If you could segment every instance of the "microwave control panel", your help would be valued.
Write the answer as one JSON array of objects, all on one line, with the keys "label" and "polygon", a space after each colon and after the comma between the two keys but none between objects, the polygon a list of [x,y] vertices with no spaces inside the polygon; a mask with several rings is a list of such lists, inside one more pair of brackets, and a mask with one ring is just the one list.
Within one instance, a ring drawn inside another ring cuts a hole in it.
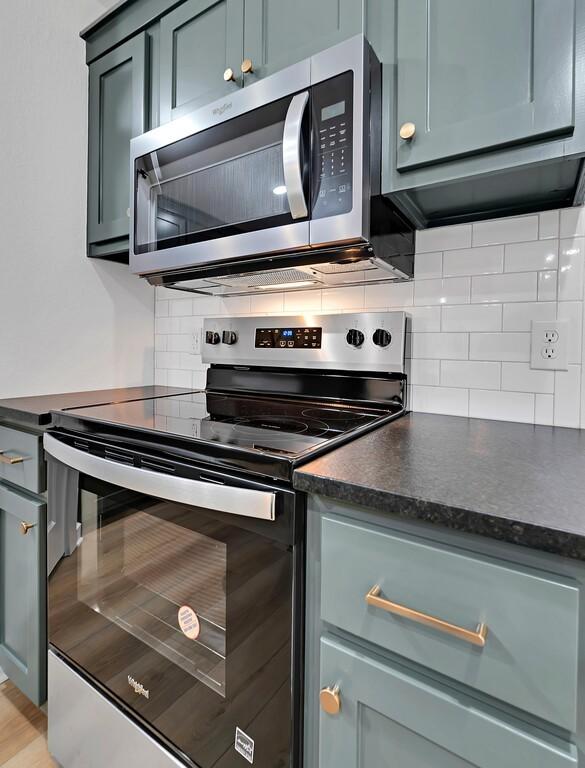
[{"label": "microwave control panel", "polygon": [[317,143],[316,151],[312,154],[315,158],[315,166],[313,170],[316,180],[312,212],[312,218],[323,218],[349,212],[352,207],[353,161],[352,157],[353,141],[353,72],[347,72],[312,87],[313,107],[314,139]]},{"label": "microwave control panel", "polygon": [[257,328],[255,336],[255,348],[277,348],[284,349],[297,348],[320,349],[322,338],[322,328],[318,327],[286,327],[282,328]]}]

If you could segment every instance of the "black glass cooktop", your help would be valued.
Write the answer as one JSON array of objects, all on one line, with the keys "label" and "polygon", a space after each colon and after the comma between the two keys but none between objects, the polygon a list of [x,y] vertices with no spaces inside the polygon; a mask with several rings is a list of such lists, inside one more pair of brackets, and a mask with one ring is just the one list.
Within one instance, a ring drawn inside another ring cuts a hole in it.
[{"label": "black glass cooktop", "polygon": [[174,396],[82,408],[69,412],[77,418],[93,420],[129,428],[170,435],[234,447],[248,451],[262,452],[292,459],[316,448],[335,438],[371,424],[393,413],[390,406],[386,408],[352,406],[299,399],[198,392]]}]

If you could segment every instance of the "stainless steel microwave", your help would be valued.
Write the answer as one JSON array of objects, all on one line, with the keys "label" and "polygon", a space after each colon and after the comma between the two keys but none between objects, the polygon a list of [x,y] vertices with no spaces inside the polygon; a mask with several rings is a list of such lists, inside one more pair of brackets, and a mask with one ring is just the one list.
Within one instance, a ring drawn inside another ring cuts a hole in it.
[{"label": "stainless steel microwave", "polygon": [[381,67],[364,36],[356,36],[179,119],[131,140],[131,219],[130,258],[132,271],[158,284],[211,293],[247,293],[260,290],[347,284],[371,279],[411,277],[414,247],[413,228],[406,218],[380,193],[381,127]]}]

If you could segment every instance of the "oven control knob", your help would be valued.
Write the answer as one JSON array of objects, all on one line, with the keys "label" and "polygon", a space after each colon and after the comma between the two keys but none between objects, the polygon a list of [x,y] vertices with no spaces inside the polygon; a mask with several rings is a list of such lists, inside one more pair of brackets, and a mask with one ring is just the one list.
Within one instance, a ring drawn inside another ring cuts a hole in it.
[{"label": "oven control knob", "polygon": [[222,335],[222,343],[228,345],[234,345],[237,341],[237,335],[235,331],[223,330]]},{"label": "oven control knob", "polygon": [[206,332],[205,340],[207,344],[217,345],[220,341],[220,338],[219,333],[212,331],[206,331]]},{"label": "oven control knob", "polygon": [[389,331],[379,328],[374,331],[373,337],[373,341],[376,346],[383,347],[387,347],[391,343],[392,337]]},{"label": "oven control knob", "polygon": [[363,333],[356,329],[350,329],[346,336],[346,340],[348,344],[356,348],[361,347],[364,342],[365,338]]}]

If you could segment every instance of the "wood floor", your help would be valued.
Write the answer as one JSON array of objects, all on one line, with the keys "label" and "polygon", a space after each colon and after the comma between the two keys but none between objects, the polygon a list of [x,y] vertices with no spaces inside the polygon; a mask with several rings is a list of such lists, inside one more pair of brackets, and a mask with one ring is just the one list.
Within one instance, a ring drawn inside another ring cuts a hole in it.
[{"label": "wood floor", "polygon": [[31,703],[9,680],[0,685],[0,768],[55,768],[56,764],[49,756],[46,739],[47,723],[45,714]]}]

